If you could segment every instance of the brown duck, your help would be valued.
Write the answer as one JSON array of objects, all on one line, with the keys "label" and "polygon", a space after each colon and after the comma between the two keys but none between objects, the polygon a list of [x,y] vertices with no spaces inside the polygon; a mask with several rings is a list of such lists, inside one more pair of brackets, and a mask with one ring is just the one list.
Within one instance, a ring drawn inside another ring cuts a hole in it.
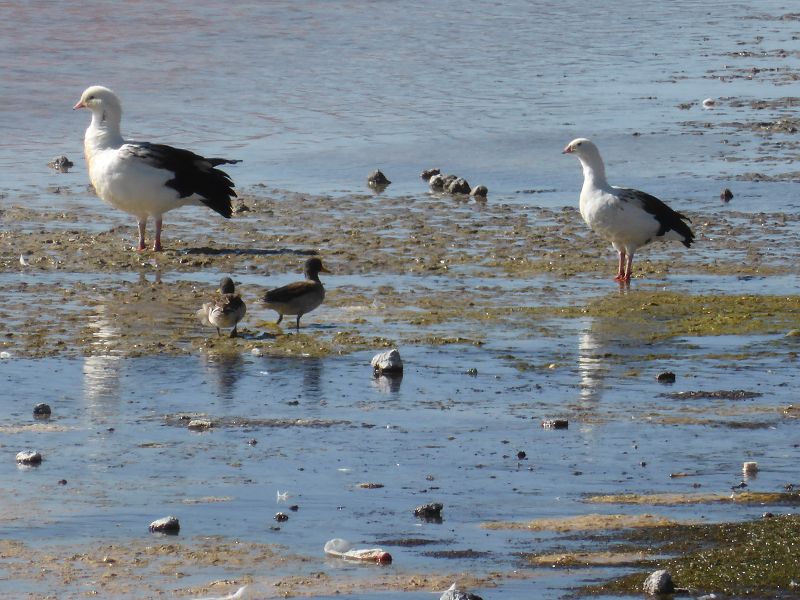
[{"label": "brown duck", "polygon": [[304,270],[306,280],[292,283],[269,291],[264,295],[264,301],[267,307],[279,313],[278,324],[282,321],[284,315],[296,315],[296,327],[299,331],[300,318],[305,314],[317,308],[324,301],[325,291],[319,277],[320,272],[330,273],[323,265],[321,260],[317,257],[308,259],[305,263]]}]

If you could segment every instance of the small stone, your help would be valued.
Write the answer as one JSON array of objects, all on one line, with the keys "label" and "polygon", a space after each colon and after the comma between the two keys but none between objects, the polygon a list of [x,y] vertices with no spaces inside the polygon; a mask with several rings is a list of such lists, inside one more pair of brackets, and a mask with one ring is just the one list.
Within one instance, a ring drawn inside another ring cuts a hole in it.
[{"label": "small stone", "polygon": [[547,419],[542,421],[542,427],[548,429],[567,429],[569,425],[568,420],[564,419]]},{"label": "small stone", "polygon": [[785,337],[800,337],[800,329],[792,329],[785,334]]},{"label": "small stone", "polygon": [[258,441],[257,439],[253,438],[251,438],[247,443],[248,445],[253,446],[257,445]]},{"label": "small stone", "polygon": [[733,199],[733,194],[731,190],[729,188],[725,188],[721,191],[720,196],[720,198],[722,202],[726,203],[731,202],[729,201]]},{"label": "small stone", "polygon": [[39,465],[42,461],[42,455],[38,451],[28,450],[17,453],[16,458],[16,462],[20,464],[27,465]]},{"label": "small stone", "polygon": [[445,176],[441,174],[436,174],[429,179],[428,183],[431,190],[438,191],[443,190],[445,185]]},{"label": "small stone", "polygon": [[517,459],[520,460],[525,460],[527,457],[527,455],[525,451],[521,451],[517,452]]},{"label": "small stone", "polygon": [[446,187],[446,189],[449,193],[458,194],[469,194],[471,189],[469,183],[463,178],[459,177],[450,182]]},{"label": "small stone", "polygon": [[376,169],[368,176],[367,181],[368,186],[373,188],[382,187],[388,186],[391,182],[381,171]]},{"label": "small stone", "polygon": [[188,422],[187,429],[198,430],[206,430],[212,428],[213,424],[210,420],[206,419],[193,419]]},{"label": "small stone", "polygon": [[403,373],[403,363],[398,349],[393,349],[388,351],[377,354],[372,358],[371,363],[375,374],[398,373]]},{"label": "small stone", "polygon": [[289,517],[289,516],[282,512],[279,512],[274,515],[274,520],[278,522],[283,522],[288,521]]},{"label": "small stone", "polygon": [[431,168],[429,169],[423,170],[420,176],[423,180],[428,181],[434,176],[441,174],[440,168]]},{"label": "small stone", "polygon": [[384,487],[384,484],[373,482],[364,482],[357,484],[357,487],[364,489],[379,489]]},{"label": "small stone", "polygon": [[743,467],[742,470],[745,475],[753,475],[757,473],[759,469],[758,463],[754,461],[748,461],[743,463]]},{"label": "small stone", "polygon": [[712,98],[707,98],[702,101],[702,106],[705,108],[710,108],[716,106],[716,102],[717,101]]},{"label": "small stone", "polygon": [[299,505],[293,504],[295,505],[290,505],[289,508],[291,511],[296,512],[299,510]]},{"label": "small stone", "polygon": [[169,516],[153,521],[149,526],[149,532],[157,532],[171,534],[177,534],[180,528],[180,524],[178,518],[173,516]]},{"label": "small stone", "polygon": [[676,376],[674,372],[667,371],[658,374],[656,378],[658,382],[663,383],[674,383],[676,380]]},{"label": "small stone", "polygon": [[418,506],[414,509],[414,515],[426,521],[441,522],[442,520],[441,512],[443,508],[443,503],[429,503]]},{"label": "small stone", "polygon": [[440,600],[483,600],[480,596],[461,590],[457,589],[455,582],[453,585],[440,596]]},{"label": "small stone", "polygon": [[263,356],[263,350],[260,348],[253,348],[251,351],[251,355],[256,357],[260,357]]},{"label": "small stone", "polygon": [[58,481],[58,485],[67,485],[67,481],[66,479],[62,479]]},{"label": "small stone", "polygon": [[40,403],[35,405],[33,409],[33,413],[34,417],[49,417],[51,414],[51,408],[48,404],[44,403]]},{"label": "small stone", "polygon": [[673,593],[675,589],[670,573],[665,570],[657,570],[649,575],[644,582],[643,587],[644,593],[649,595],[668,594]]},{"label": "small stone", "polygon": [[480,197],[485,198],[488,194],[488,188],[484,185],[477,185],[469,191],[470,196],[476,197]]}]

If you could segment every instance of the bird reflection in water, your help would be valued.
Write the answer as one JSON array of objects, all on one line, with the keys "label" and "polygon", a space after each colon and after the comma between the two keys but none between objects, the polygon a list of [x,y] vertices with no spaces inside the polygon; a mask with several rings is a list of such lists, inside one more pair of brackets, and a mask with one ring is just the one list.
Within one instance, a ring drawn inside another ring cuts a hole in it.
[{"label": "bird reflection in water", "polygon": [[208,375],[215,387],[217,395],[224,400],[233,400],[235,394],[238,381],[245,373],[245,361],[242,355],[238,353],[222,354],[210,354],[202,353],[199,355],[204,370]]}]

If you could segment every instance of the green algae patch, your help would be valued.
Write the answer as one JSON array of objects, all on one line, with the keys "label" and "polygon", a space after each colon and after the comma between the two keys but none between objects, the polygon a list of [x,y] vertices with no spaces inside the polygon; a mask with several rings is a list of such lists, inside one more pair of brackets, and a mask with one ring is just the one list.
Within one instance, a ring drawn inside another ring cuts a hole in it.
[{"label": "green algae patch", "polygon": [[667,505],[719,503],[727,503],[731,502],[743,504],[771,505],[800,504],[800,492],[757,492],[745,491],[734,493],[696,493],[678,494],[674,493],[656,494],[618,494],[589,496],[585,501],[590,503],[605,504]]},{"label": "green algae patch", "polygon": [[497,521],[481,523],[481,528],[495,530],[518,530],[568,532],[581,531],[592,531],[629,528],[658,527],[677,523],[664,517],[647,514],[634,515],[618,514],[607,515],[603,514],[589,514],[571,517],[538,519],[520,522],[510,521]]},{"label": "green algae patch", "polygon": [[[651,563],[653,568],[665,569],[670,572],[677,587],[690,589],[693,594],[713,593],[727,597],[786,598],[798,596],[797,579],[800,572],[800,515],[786,515],[747,522],[706,525],[673,525],[636,532],[627,539],[644,547],[644,551],[678,555],[674,558]],[[588,586],[579,591],[581,595],[618,594],[640,594],[643,581],[650,572],[636,572],[599,585]]]},{"label": "green algae patch", "polygon": [[657,292],[636,290],[623,294],[613,294],[592,301],[585,306],[562,310],[558,316],[580,316],[623,321],[631,328],[638,328],[647,339],[654,340],[680,336],[747,335],[774,333],[781,333],[800,326],[800,296],[740,295],[696,295],[667,291]]}]

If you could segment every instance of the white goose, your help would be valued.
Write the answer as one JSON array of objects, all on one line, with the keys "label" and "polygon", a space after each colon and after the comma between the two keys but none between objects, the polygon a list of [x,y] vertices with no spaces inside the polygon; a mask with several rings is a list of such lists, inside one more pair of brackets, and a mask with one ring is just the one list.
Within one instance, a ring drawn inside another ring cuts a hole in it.
[{"label": "white goose", "polygon": [[619,256],[618,270],[615,280],[622,282],[630,282],[634,253],[640,247],[656,239],[680,241],[687,248],[691,246],[695,236],[685,221],[692,222],[687,216],[673,210],[658,198],[638,190],[611,186],[606,179],[604,164],[596,145],[587,138],[577,138],[569,143],[562,153],[576,155],[583,167],[584,180],[579,203],[581,216],[590,228],[611,242]]},{"label": "white goose", "polygon": [[155,220],[155,236],[153,251],[161,250],[162,214],[183,205],[202,203],[228,219],[232,215],[231,198],[236,197],[230,177],[215,166],[240,162],[221,158],[205,158],[190,151],[154,143],[126,141],[121,135],[120,126],[122,112],[120,100],[110,89],[100,86],[92,86],[85,90],[73,109],[88,108],[92,114],[91,124],[85,132],[84,147],[91,182],[98,196],[116,208],[136,216],[138,220],[139,239],[137,250],[145,250],[145,233],[148,216]]}]

